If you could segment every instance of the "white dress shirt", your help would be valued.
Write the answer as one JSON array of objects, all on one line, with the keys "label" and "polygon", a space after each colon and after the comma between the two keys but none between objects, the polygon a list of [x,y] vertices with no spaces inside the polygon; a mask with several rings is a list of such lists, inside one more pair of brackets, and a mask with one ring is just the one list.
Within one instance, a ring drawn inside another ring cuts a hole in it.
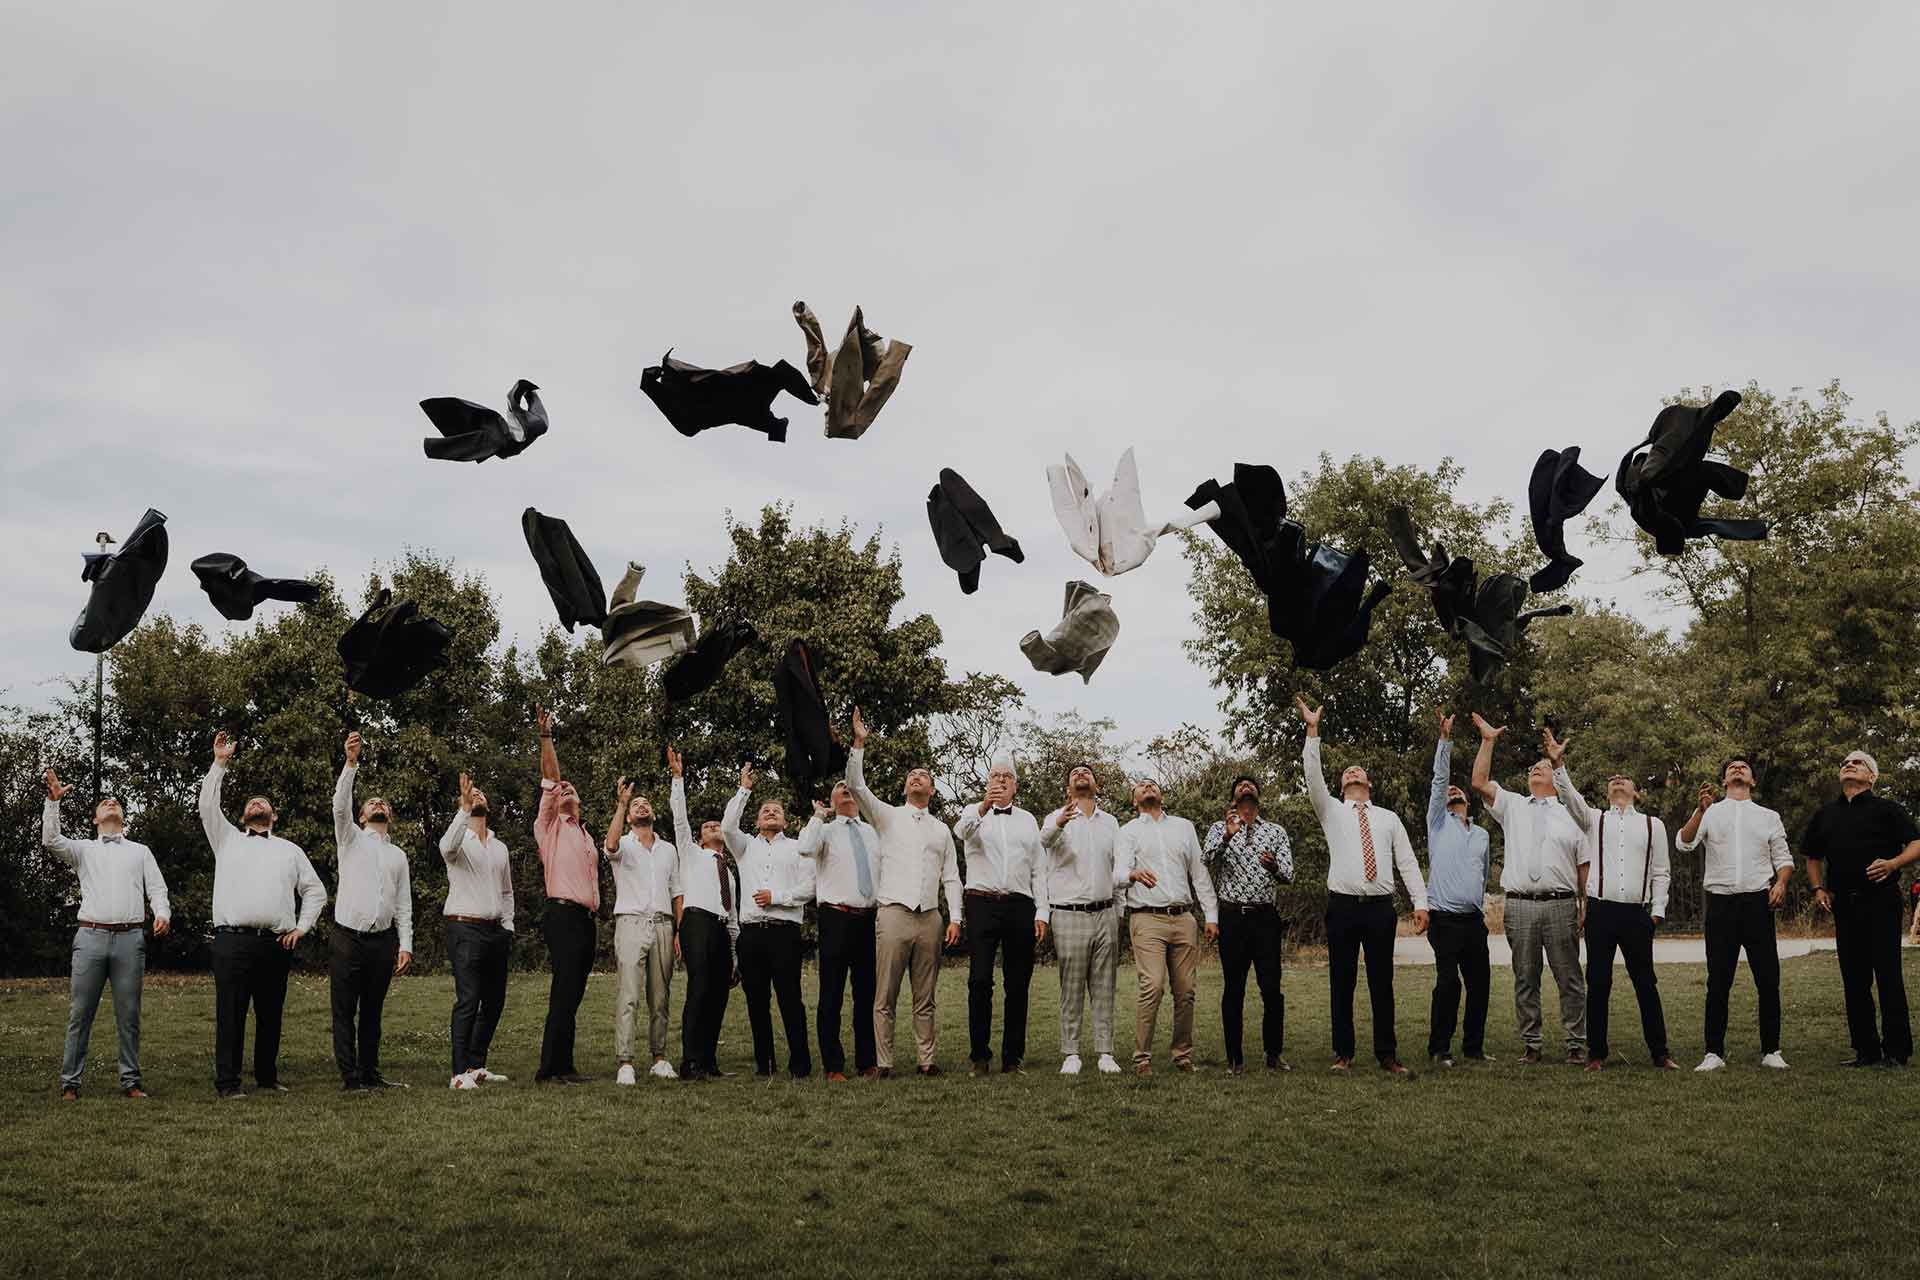
[{"label": "white dress shirt", "polygon": [[[798,924],[803,921],[805,904],[813,899],[815,893],[813,860],[801,854],[798,843],[782,831],[770,840],[758,834],[748,835],[738,827],[750,791],[739,788],[722,815],[722,833],[739,869],[742,900],[738,905],[740,923],[786,922]],[[753,899],[760,890],[770,893],[770,905],[761,908]]]},{"label": "white dress shirt", "polygon": [[1504,841],[1501,886],[1504,893],[1535,894],[1579,891],[1578,867],[1589,862],[1591,855],[1587,838],[1560,799],[1515,794],[1494,785],[1494,799],[1487,807],[1502,827]]},{"label": "white dress shirt", "polygon": [[683,778],[675,777],[671,786],[670,810],[678,840],[680,861],[678,889],[683,909],[699,909],[722,919],[732,934],[738,927],[739,887],[728,871],[728,890],[732,895],[735,911],[726,910],[722,896],[720,875],[725,856],[698,843],[698,829],[689,822]]},{"label": "white dress shirt", "polygon": [[1587,835],[1590,867],[1586,890],[1587,898],[1636,905],[1651,905],[1651,916],[1665,919],[1671,875],[1668,834],[1660,818],[1647,816],[1633,806],[1611,806],[1597,814],[1574,787],[1564,766],[1555,770],[1554,777],[1557,792],[1575,822]]},{"label": "white dress shirt", "polygon": [[145,919],[145,901],[150,901],[156,922],[170,920],[168,889],[149,847],[119,835],[80,839],[63,838],[59,829],[59,805],[49,798],[43,806],[42,846],[78,872],[81,893],[77,919],[102,924],[142,923]]},{"label": "white dress shirt", "polygon": [[1046,882],[1049,905],[1108,903],[1114,896],[1113,866],[1120,828],[1115,816],[1097,806],[1091,814],[1079,813],[1062,827],[1056,823],[1061,810],[1056,809],[1041,824],[1041,842],[1048,855]]},{"label": "white dress shirt", "polygon": [[1675,842],[1682,851],[1691,851],[1705,844],[1702,888],[1709,893],[1732,894],[1769,889],[1779,868],[1792,868],[1793,859],[1779,813],[1750,799],[1735,800],[1729,797],[1715,802],[1705,813],[1692,843],[1681,837]]},{"label": "white dress shirt", "polygon": [[353,810],[353,786],[358,767],[349,763],[338,778],[333,803],[339,878],[334,904],[335,923],[352,930],[376,933],[395,926],[399,951],[412,953],[412,908],[409,860],[385,832],[363,828],[355,824]]},{"label": "white dress shirt", "polygon": [[977,804],[968,806],[954,828],[955,836],[963,843],[966,865],[965,888],[995,893],[1012,893],[1033,898],[1036,909],[1035,922],[1044,923],[1050,919],[1045,867],[1038,824],[1030,812],[1013,805],[1006,814],[992,808],[982,816]]},{"label": "white dress shirt", "polygon": [[1065,456],[1065,464],[1046,467],[1054,512],[1074,551],[1105,575],[1113,576],[1135,569],[1150,557],[1160,536],[1177,529],[1190,528],[1221,515],[1217,504],[1209,504],[1197,512],[1181,508],[1173,518],[1151,526],[1145,515],[1134,454],[1130,447],[1120,457],[1111,487],[1096,500],[1085,477],[1070,454]]},{"label": "white dress shirt", "polygon": [[442,914],[497,919],[509,933],[514,929],[515,903],[507,846],[489,830],[484,840],[472,833],[468,809],[460,808],[440,842],[440,850],[447,867],[448,891]]},{"label": "white dress shirt", "polygon": [[877,832],[871,825],[857,817],[843,817],[836,814],[824,821],[816,814],[803,830],[798,842],[800,854],[814,859],[816,870],[816,891],[819,902],[863,909],[874,907],[874,894],[860,892],[858,871],[851,833],[858,829],[867,853],[869,889],[877,885],[880,840]]},{"label": "white dress shirt", "polygon": [[[1163,813],[1158,819],[1143,813],[1118,830],[1112,879],[1114,888],[1130,908],[1191,906],[1197,894],[1206,924],[1218,923],[1218,903],[1211,877],[1207,872],[1197,831],[1188,819]],[[1136,868],[1153,872],[1157,880],[1151,887],[1128,879]]]},{"label": "white dress shirt", "polygon": [[[1321,739],[1316,735],[1307,737],[1303,751],[1303,766],[1310,796],[1329,848],[1328,891],[1353,896],[1392,896],[1393,867],[1397,867],[1415,910],[1424,911],[1428,907],[1425,882],[1403,822],[1394,811],[1370,803],[1360,804],[1333,799],[1326,786],[1320,752]],[[1364,809],[1375,853],[1375,877],[1371,881],[1366,878],[1364,852],[1359,823]]]},{"label": "white dress shirt", "polygon": [[291,841],[274,835],[254,836],[228,822],[221,811],[221,793],[226,769],[216,762],[203,780],[199,800],[200,817],[216,862],[212,901],[212,922],[215,927],[267,928],[281,934],[295,929],[307,933],[316,925],[327,898],[324,886],[304,851]]},{"label": "white dress shirt", "polygon": [[612,865],[616,891],[614,914],[650,917],[655,914],[672,915],[674,897],[679,896],[680,860],[677,846],[655,830],[651,847],[641,841],[633,830],[623,834],[615,851],[606,855]]},{"label": "white dress shirt", "polygon": [[849,755],[845,781],[880,838],[876,853],[879,863],[875,899],[880,905],[898,905],[917,912],[937,908],[943,883],[951,922],[963,920],[962,888],[953,831],[923,808],[907,804],[895,805],[880,800],[864,783],[862,748],[855,748]]}]

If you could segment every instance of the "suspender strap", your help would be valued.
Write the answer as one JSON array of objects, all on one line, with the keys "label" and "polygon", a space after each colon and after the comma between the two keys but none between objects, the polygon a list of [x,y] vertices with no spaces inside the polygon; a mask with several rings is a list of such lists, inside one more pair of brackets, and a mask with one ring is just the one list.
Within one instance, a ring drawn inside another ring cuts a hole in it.
[{"label": "suspender strap", "polygon": [[1651,856],[1651,814],[1646,816],[1646,845],[1643,872],[1643,888],[1641,898],[1641,903],[1649,905]]},{"label": "suspender strap", "polygon": [[1597,880],[1597,895],[1604,900],[1604,872],[1606,857],[1605,832],[1605,812],[1599,817],[1598,844],[1598,855],[1597,860],[1599,868]]},{"label": "suspender strap", "polygon": [[[1646,842],[1643,860],[1643,887],[1640,901],[1641,905],[1648,905],[1650,892],[1651,856],[1651,815],[1645,815],[1646,825]],[[1596,894],[1604,900],[1604,874],[1607,852],[1605,842],[1605,812],[1599,817],[1599,846],[1597,887]]]}]

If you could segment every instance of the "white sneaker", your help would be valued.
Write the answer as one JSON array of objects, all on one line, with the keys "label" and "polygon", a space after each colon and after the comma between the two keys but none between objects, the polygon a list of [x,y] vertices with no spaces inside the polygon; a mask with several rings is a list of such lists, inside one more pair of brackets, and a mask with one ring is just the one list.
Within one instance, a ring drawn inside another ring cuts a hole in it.
[{"label": "white sneaker", "polygon": [[656,1061],[650,1069],[649,1074],[655,1077],[665,1079],[677,1079],[677,1073],[670,1063],[662,1059]]},{"label": "white sneaker", "polygon": [[474,1072],[470,1071],[452,1076],[450,1082],[450,1089],[457,1090],[477,1090],[480,1086]]},{"label": "white sneaker", "polygon": [[1121,1073],[1121,1067],[1111,1054],[1103,1054],[1099,1057],[1097,1065],[1100,1072],[1108,1074],[1117,1074]]},{"label": "white sneaker", "polygon": [[1701,1062],[1694,1070],[1698,1072],[1710,1072],[1725,1069],[1727,1065],[1724,1059],[1716,1054],[1708,1052]]},{"label": "white sneaker", "polygon": [[1777,1050],[1763,1056],[1760,1060],[1760,1064],[1764,1067],[1777,1070],[1789,1070],[1788,1064],[1781,1053]]},{"label": "white sneaker", "polygon": [[636,1082],[636,1074],[632,1063],[623,1063],[619,1066],[616,1078],[616,1084],[623,1086],[633,1086]]},{"label": "white sneaker", "polygon": [[484,1084],[503,1084],[509,1082],[509,1077],[503,1074],[494,1073],[483,1067],[476,1067],[469,1072],[477,1082]]},{"label": "white sneaker", "polygon": [[1059,1073],[1069,1075],[1076,1075],[1081,1072],[1082,1064],[1080,1056],[1076,1053],[1067,1055],[1062,1063]]}]

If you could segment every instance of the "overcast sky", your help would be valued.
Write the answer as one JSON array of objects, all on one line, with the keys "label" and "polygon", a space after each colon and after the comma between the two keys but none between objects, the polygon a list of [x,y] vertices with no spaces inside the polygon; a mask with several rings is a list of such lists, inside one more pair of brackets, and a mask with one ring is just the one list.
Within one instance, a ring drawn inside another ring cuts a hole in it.
[{"label": "overcast sky", "polygon": [[[1056,619],[1066,579],[1098,576],[1072,554],[1051,513],[1042,467],[1069,449],[1101,487],[1123,448],[1136,446],[1150,516],[1244,458],[1296,473],[1322,449],[1466,466],[1465,497],[1519,500],[1537,449],[1578,441],[1607,470],[1671,391],[1693,386],[1846,384],[1861,411],[1918,417],[1920,115],[1911,86],[1920,10],[1910,3],[1405,6],[894,4],[102,4],[14,0],[0,17],[0,421],[5,434],[0,699],[38,704],[92,664],[65,641],[87,591],[76,575],[96,528],[124,536],[148,505],[168,514],[174,557],[154,607],[222,628],[186,566],[195,555],[231,550],[271,577],[328,567],[348,588],[413,544],[486,572],[511,633],[530,641],[554,615],[518,528],[525,505],[567,518],[611,586],[628,558],[647,564],[649,595],[677,602],[680,572],[724,560],[723,516],[786,497],[801,521],[851,519],[901,545],[910,608],[940,619],[951,665],[1013,676],[1041,710],[1115,716],[1129,737],[1217,717],[1214,693],[1180,647],[1194,632],[1177,543],[1111,581],[1122,637],[1092,685],[1032,673],[1016,640]],[[863,441],[824,440],[818,411],[782,397],[788,444],[733,426],[683,440],[636,388],[667,347],[701,365],[801,357],[796,297],[837,337],[856,302],[877,331],[915,344],[898,393]],[[452,394],[497,405],[518,376],[543,387],[553,430],[521,458],[477,466],[426,461],[419,398]],[[942,464],[966,474],[1027,550],[1024,566],[990,558],[979,595],[963,598],[928,533],[923,498]],[[1575,587],[1632,603],[1620,559],[1593,555]]]}]

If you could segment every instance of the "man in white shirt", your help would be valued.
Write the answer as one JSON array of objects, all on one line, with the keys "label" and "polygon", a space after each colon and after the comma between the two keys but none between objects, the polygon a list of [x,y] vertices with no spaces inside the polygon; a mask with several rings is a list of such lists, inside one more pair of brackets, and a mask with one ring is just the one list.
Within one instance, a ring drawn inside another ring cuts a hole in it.
[{"label": "man in white shirt", "polygon": [[354,819],[353,792],[363,740],[356,730],[345,741],[345,764],[337,781],[333,809],[339,875],[330,943],[329,972],[334,1053],[345,1091],[405,1087],[382,1076],[378,1063],[384,1002],[393,978],[406,970],[412,957],[412,908],[409,859],[391,839],[392,810],[385,797],[372,796],[360,806],[358,825]]},{"label": "man in white shirt", "polygon": [[936,1059],[936,997],[942,941],[938,898],[943,884],[950,921],[944,933],[944,946],[957,945],[963,916],[962,891],[953,832],[927,809],[935,790],[931,770],[923,766],[909,769],[904,786],[904,804],[886,804],[867,787],[864,777],[865,724],[857,706],[853,714],[854,747],[847,761],[846,782],[879,836],[876,922],[877,982],[874,1009],[878,1077],[891,1078],[896,1005],[903,976],[911,974],[912,1016],[919,1075],[940,1075]]},{"label": "man in white shirt", "polygon": [[1348,1073],[1357,1050],[1353,1002],[1363,955],[1369,989],[1374,1057],[1383,1071],[1404,1079],[1412,1074],[1398,1059],[1393,990],[1393,953],[1398,920],[1393,898],[1393,874],[1396,867],[1412,901],[1416,932],[1425,932],[1429,921],[1426,886],[1404,825],[1396,812],[1372,804],[1370,776],[1362,766],[1349,766],[1341,775],[1341,800],[1334,800],[1327,788],[1321,760],[1320,722],[1324,709],[1312,710],[1299,696],[1294,703],[1306,726],[1302,764],[1311,800],[1329,849],[1327,928],[1334,1059],[1330,1070]]},{"label": "man in white shirt", "polygon": [[1617,772],[1607,780],[1608,808],[1596,814],[1573,785],[1563,760],[1568,742],[1554,739],[1551,728],[1544,728],[1543,742],[1558,796],[1589,841],[1589,872],[1584,884],[1586,912],[1588,1071],[1601,1071],[1609,1055],[1610,992],[1616,951],[1623,957],[1636,994],[1645,1040],[1656,1069],[1678,1070],[1669,1052],[1666,1025],[1653,962],[1654,935],[1666,912],[1670,880],[1668,836],[1662,820],[1637,810],[1638,789],[1632,777]]},{"label": "man in white shirt", "polygon": [[672,779],[670,807],[680,859],[676,952],[688,970],[683,1010],[681,1079],[692,1084],[723,1075],[717,1063],[717,1046],[731,987],[739,981],[735,951],[742,886],[740,875],[727,856],[722,822],[710,819],[699,825],[697,839],[688,816],[682,756],[669,745],[666,752]]},{"label": "man in white shirt", "polygon": [[814,800],[814,815],[798,839],[800,854],[815,860],[819,990],[815,1025],[826,1081],[843,1082],[848,1078],[841,1036],[842,1012],[850,980],[852,992],[855,1071],[863,1078],[878,1076],[872,1013],[876,983],[875,934],[878,832],[858,816],[858,802],[844,780],[832,786],[829,804]]},{"label": "man in white shirt", "polygon": [[1780,1051],[1781,1013],[1778,954],[1773,913],[1783,905],[1794,863],[1779,813],[1754,801],[1754,773],[1744,756],[1729,760],[1722,775],[1727,797],[1717,800],[1711,784],[1701,787],[1697,808],[1677,836],[1676,847],[1688,853],[1705,845],[1702,885],[1705,895],[1704,923],[1708,986],[1705,1008],[1705,1056],[1695,1071],[1707,1072],[1725,1068],[1730,990],[1743,948],[1757,990],[1762,1065],[1780,1071],[1789,1067]]},{"label": "man in white shirt", "polygon": [[1197,896],[1207,939],[1218,937],[1218,902],[1196,830],[1188,819],[1165,813],[1160,784],[1147,779],[1135,785],[1133,797],[1138,816],[1120,829],[1115,851],[1113,886],[1129,909],[1128,924],[1138,978],[1134,1062],[1136,1075],[1151,1075],[1151,1051],[1159,1006],[1170,981],[1174,1003],[1171,1054],[1176,1069],[1192,1073],[1193,1021],[1200,938],[1191,914]]},{"label": "man in white shirt", "polygon": [[1024,1060],[1029,989],[1037,943],[1044,937],[1049,919],[1045,871],[1038,824],[1031,813],[1013,804],[1018,777],[1011,757],[1002,755],[991,762],[985,798],[962,814],[953,832],[964,848],[965,875],[963,932],[971,944],[969,991],[970,1074],[977,1077],[989,1074],[995,953],[999,951],[1005,976],[1004,1023],[1001,1048],[1001,1072],[1020,1072]]},{"label": "man in white shirt", "polygon": [[455,998],[451,1019],[452,1073],[450,1087],[457,1090],[473,1089],[484,1083],[506,1083],[509,1077],[486,1069],[489,1048],[504,1007],[515,919],[515,901],[507,846],[491,833],[489,799],[464,772],[460,775],[460,807],[439,844],[447,870],[448,890],[443,910],[447,951],[454,978]]},{"label": "man in white shirt", "polygon": [[1093,1044],[1099,1071],[1116,1075],[1121,1069],[1113,1054],[1113,1019],[1119,942],[1118,917],[1114,904],[1113,863],[1120,827],[1114,816],[1097,805],[1098,779],[1089,764],[1077,763],[1068,768],[1067,801],[1041,824],[1041,842],[1047,853],[1046,884],[1060,994],[1061,1074],[1078,1074],[1082,1066],[1079,1052],[1082,1011],[1090,1002]]},{"label": "man in white shirt", "polygon": [[257,1089],[287,1093],[277,1076],[277,1059],[292,950],[317,922],[327,898],[324,887],[303,849],[271,832],[277,815],[266,796],[250,796],[243,809],[244,831],[227,821],[221,809],[221,791],[237,745],[223,730],[215,735],[213,763],[200,788],[199,815],[214,856],[212,969],[215,977],[216,1013],[215,1088],[221,1099],[242,1099],[241,1071],[248,1006],[255,1012],[254,1076]]},{"label": "man in white shirt", "polygon": [[1505,728],[1494,728],[1476,713],[1472,719],[1482,738],[1472,772],[1472,785],[1504,832],[1501,888],[1505,897],[1504,928],[1512,953],[1517,1027],[1523,1044],[1522,1064],[1538,1064],[1543,1058],[1541,991],[1543,953],[1557,984],[1567,1063],[1581,1065],[1587,1061],[1586,986],[1580,967],[1579,936],[1583,921],[1582,906],[1590,855],[1587,840],[1556,794],[1552,763],[1542,757],[1527,772],[1529,794],[1524,798],[1502,789],[1490,777],[1495,742]]},{"label": "man in white shirt", "polygon": [[650,798],[633,794],[633,786],[623,776],[618,782],[617,802],[602,849],[612,866],[616,890],[614,942],[619,981],[615,1015],[616,1084],[627,1087],[636,1083],[633,1050],[635,1017],[643,988],[648,1012],[648,1046],[652,1061],[650,1075],[669,1080],[675,1074],[665,1055],[673,958],[674,921],[678,911],[679,853],[674,844],[657,837]]},{"label": "man in white shirt", "polygon": [[735,858],[744,897],[739,904],[738,966],[754,1045],[756,1077],[770,1078],[776,1066],[769,994],[778,1000],[787,1047],[787,1070],[792,1079],[805,1079],[811,1074],[812,1063],[800,980],[804,907],[814,896],[814,866],[787,832],[783,803],[771,799],[758,806],[755,835],[748,837],[739,826],[757,775],[750,764],[742,766],[739,788],[724,812],[721,824],[724,838]]},{"label": "man in white shirt", "polygon": [[126,1098],[146,1099],[139,1062],[139,1020],[146,949],[144,926],[147,901],[153,908],[155,938],[170,931],[170,908],[167,887],[149,847],[126,838],[124,808],[115,797],[103,797],[94,808],[95,839],[68,839],[60,833],[59,802],[70,790],[49,767],[44,774],[48,797],[43,808],[42,841],[44,849],[76,870],[81,885],[77,927],[72,949],[70,1011],[61,1072],[62,1099],[77,1102],[91,1030],[104,986],[111,984],[119,1047],[119,1087]]}]

